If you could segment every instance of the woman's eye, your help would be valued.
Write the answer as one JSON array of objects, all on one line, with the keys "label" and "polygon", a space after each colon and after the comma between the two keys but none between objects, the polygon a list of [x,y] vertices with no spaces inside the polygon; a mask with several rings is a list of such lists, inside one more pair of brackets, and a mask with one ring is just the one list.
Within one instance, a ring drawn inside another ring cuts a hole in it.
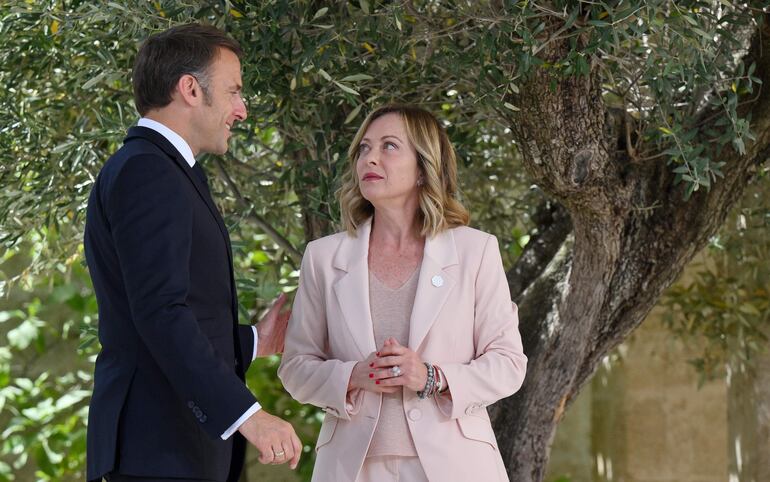
[{"label": "woman's eye", "polygon": [[363,153],[364,152],[368,151],[369,147],[369,146],[365,144],[361,144],[359,147],[359,152]]},{"label": "woman's eye", "polygon": [[388,142],[385,143],[385,148],[388,150],[395,150],[397,147],[394,143]]}]

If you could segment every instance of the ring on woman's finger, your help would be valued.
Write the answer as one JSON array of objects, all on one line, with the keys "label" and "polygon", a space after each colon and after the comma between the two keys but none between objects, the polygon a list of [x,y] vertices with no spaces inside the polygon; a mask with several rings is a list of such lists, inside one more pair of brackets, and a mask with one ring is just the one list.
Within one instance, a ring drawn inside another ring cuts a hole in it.
[{"label": "ring on woman's finger", "polygon": [[391,371],[392,376],[397,377],[401,375],[403,373],[401,369],[398,365],[397,365],[390,368],[390,373]]},{"label": "ring on woman's finger", "polygon": [[283,457],[285,455],[285,451],[281,450],[282,451],[277,451],[273,450],[274,456],[277,457]]}]

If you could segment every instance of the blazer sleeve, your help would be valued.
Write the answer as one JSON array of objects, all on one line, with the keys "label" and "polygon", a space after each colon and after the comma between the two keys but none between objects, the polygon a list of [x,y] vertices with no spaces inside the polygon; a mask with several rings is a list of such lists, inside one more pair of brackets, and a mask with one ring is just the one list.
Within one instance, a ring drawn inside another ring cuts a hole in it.
[{"label": "blazer sleeve", "polygon": [[496,238],[490,234],[485,245],[475,283],[475,302],[474,339],[476,358],[467,364],[452,363],[439,364],[450,389],[436,399],[443,414],[456,419],[474,413],[495,402],[516,392],[522,385],[526,370],[527,359],[523,352],[522,342],[518,328],[518,309],[512,302]]},{"label": "blazer sleeve", "polygon": [[250,365],[254,359],[254,350],[255,336],[251,325],[238,324],[240,349],[240,359],[244,374],[249,369]]},{"label": "blazer sleeve", "polygon": [[284,352],[278,374],[285,388],[295,400],[317,406],[342,419],[349,420],[351,415],[356,413],[361,397],[351,392],[352,397],[348,396],[347,388],[352,371],[357,361],[343,361],[329,358],[326,352],[328,327],[322,287],[317,277],[313,257],[314,243],[309,243],[305,251],[301,266],[299,284],[287,330]]},{"label": "blazer sleeve", "polygon": [[129,159],[110,185],[103,203],[117,253],[132,318],[140,338],[182,402],[180,409],[190,409],[201,426],[215,440],[256,401],[254,397],[232,368],[216,353],[208,338],[201,331],[196,317],[186,301],[190,283],[189,267],[193,232],[193,213],[189,187],[175,165],[155,155],[141,154]]}]

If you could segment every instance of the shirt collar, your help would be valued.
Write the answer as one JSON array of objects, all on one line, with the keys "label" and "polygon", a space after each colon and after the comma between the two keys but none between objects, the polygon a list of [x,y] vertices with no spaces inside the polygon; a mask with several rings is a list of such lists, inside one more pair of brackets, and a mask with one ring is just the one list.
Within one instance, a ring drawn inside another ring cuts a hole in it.
[{"label": "shirt collar", "polygon": [[171,143],[184,158],[189,165],[193,167],[196,161],[192,151],[188,143],[178,134],[163,124],[154,120],[144,117],[143,117],[138,121],[137,125],[141,127],[149,128],[159,133]]}]

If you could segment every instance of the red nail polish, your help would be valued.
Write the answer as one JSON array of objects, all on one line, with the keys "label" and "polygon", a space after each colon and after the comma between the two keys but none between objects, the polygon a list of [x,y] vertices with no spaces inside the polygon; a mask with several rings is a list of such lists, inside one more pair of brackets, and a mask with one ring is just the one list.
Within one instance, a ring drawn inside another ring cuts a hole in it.
[{"label": "red nail polish", "polygon": [[370,373],[369,376],[369,378],[373,378],[374,374],[372,373]]},{"label": "red nail polish", "polygon": [[369,364],[370,367],[373,367],[374,365],[373,361],[372,363]]},{"label": "red nail polish", "polygon": [[378,353],[377,351],[376,356],[378,356],[379,358],[380,354],[379,351]]},{"label": "red nail polish", "polygon": [[380,380],[376,380],[375,384],[376,382],[376,384],[380,384]]}]

